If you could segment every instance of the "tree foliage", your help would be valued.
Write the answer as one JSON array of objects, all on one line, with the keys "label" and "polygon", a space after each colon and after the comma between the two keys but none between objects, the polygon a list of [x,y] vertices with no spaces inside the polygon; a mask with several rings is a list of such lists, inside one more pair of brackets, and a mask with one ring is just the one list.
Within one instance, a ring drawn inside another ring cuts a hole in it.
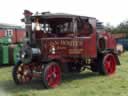
[{"label": "tree foliage", "polygon": [[126,21],[124,21],[120,23],[120,24],[115,27],[114,27],[109,24],[106,25],[105,28],[106,31],[116,34],[117,33],[124,33],[128,34],[128,20]]}]

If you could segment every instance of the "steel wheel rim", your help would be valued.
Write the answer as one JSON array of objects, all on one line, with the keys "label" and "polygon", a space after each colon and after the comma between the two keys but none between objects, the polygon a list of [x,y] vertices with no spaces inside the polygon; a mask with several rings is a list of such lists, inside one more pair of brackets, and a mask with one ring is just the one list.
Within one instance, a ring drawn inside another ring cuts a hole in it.
[{"label": "steel wheel rim", "polygon": [[59,85],[61,80],[61,71],[59,66],[54,64],[52,65],[48,68],[46,75],[46,79],[49,87],[50,86],[52,88],[53,88]]},{"label": "steel wheel rim", "polygon": [[19,82],[23,83],[21,84],[27,83],[32,79],[32,75],[29,65],[25,64],[23,64],[19,65],[19,66],[16,73],[17,78],[19,81]]},{"label": "steel wheel rim", "polygon": [[115,73],[116,68],[116,64],[115,57],[114,56],[109,54],[109,55],[106,56],[104,60],[104,66],[108,75],[110,75],[114,73]]}]

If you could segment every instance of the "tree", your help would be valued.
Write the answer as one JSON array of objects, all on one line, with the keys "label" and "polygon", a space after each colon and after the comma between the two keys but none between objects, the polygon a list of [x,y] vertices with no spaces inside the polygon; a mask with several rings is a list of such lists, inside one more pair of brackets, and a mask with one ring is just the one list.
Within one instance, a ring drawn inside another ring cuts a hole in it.
[{"label": "tree", "polygon": [[113,25],[108,24],[105,26],[105,30],[112,33],[116,34],[117,33],[126,33],[128,36],[128,20],[126,21],[124,21],[120,23],[120,24],[115,27],[111,26]]}]

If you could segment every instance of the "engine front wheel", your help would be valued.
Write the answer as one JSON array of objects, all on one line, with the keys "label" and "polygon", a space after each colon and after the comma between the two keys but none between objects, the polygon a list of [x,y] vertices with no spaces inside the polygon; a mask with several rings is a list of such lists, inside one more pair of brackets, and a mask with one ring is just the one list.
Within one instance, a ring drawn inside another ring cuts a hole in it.
[{"label": "engine front wheel", "polygon": [[42,75],[43,82],[45,87],[48,88],[54,88],[58,86],[61,82],[61,69],[58,63],[54,62],[49,62],[51,63],[46,64],[43,70]]},{"label": "engine front wheel", "polygon": [[110,75],[115,73],[116,69],[116,64],[117,66],[116,62],[117,64],[115,56],[111,53],[106,53],[108,54],[104,54],[100,59],[99,57],[100,71],[99,73],[106,75]]},{"label": "engine front wheel", "polygon": [[32,79],[32,72],[30,68],[29,64],[24,64],[20,62],[21,63],[19,63],[15,65],[14,66],[12,76],[13,74],[13,79],[16,84],[24,84],[30,82]]}]

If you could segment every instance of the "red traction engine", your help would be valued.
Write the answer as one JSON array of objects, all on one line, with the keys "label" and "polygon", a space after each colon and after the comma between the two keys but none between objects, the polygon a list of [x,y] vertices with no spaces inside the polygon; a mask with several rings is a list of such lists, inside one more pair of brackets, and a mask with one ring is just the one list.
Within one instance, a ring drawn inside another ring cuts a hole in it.
[{"label": "red traction engine", "polygon": [[62,74],[64,73],[75,72],[80,72],[87,68],[91,70],[93,71],[91,72],[97,72],[104,75],[111,75],[115,73],[116,69],[116,65],[120,63],[117,56],[115,48],[116,48],[116,44],[114,39],[113,38],[109,33],[105,32],[96,32],[96,26],[97,20],[94,18],[90,17],[73,15],[69,14],[57,13],[44,12],[40,14],[38,13],[34,15],[29,11],[25,9],[24,14],[25,18],[21,20],[26,23],[26,39],[23,47],[20,52],[20,59],[18,63],[14,66],[13,71],[13,78],[15,83],[18,84],[24,84],[29,82],[34,78],[42,78],[43,85],[47,88],[54,88],[60,84],[61,82]]}]

